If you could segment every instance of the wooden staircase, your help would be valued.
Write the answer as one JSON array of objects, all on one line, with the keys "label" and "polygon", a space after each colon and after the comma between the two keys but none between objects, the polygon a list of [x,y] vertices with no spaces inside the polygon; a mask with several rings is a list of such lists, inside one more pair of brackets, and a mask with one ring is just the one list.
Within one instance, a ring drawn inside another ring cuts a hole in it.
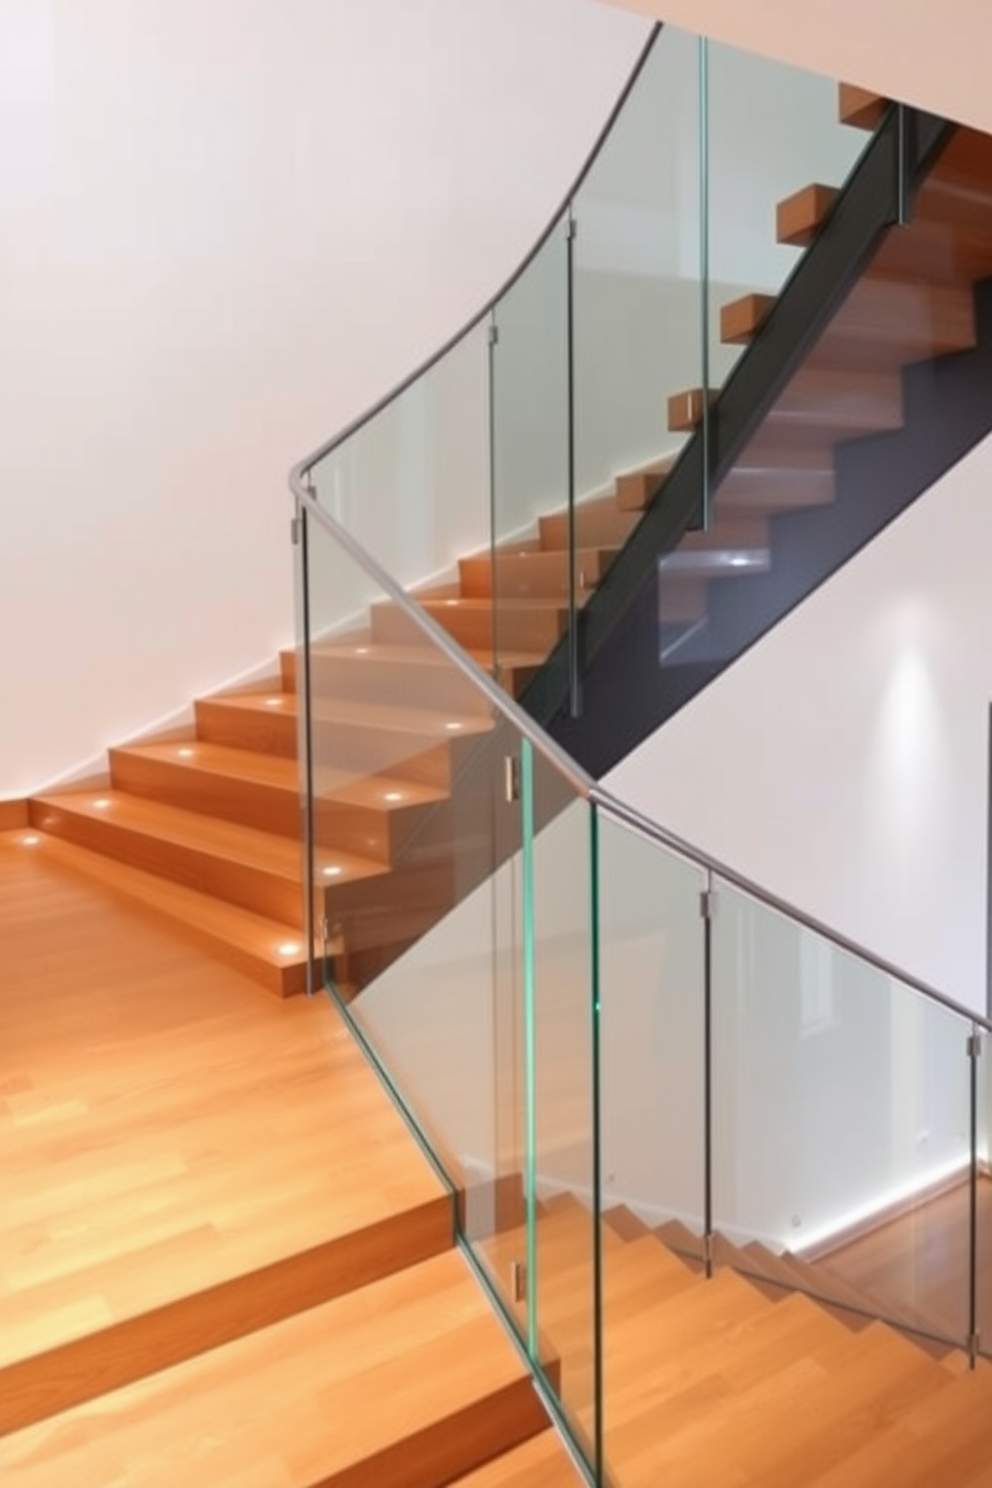
[{"label": "wooden staircase", "polygon": [[[749,1247],[746,1257],[725,1242],[712,1280],[702,1275],[698,1240],[678,1224],[652,1228],[622,1207],[605,1216],[601,1231],[603,1252],[605,1456],[609,1483],[629,1488],[667,1483],[673,1488],[699,1488],[712,1482],[759,1488],[873,1488],[883,1484],[976,1488],[992,1482],[992,1366],[982,1360],[972,1373],[960,1351],[930,1352],[898,1332],[840,1304],[821,1305],[795,1289],[804,1280],[764,1248]],[[537,1273],[539,1328],[561,1361],[562,1401],[583,1430],[592,1431],[590,1216],[579,1201],[563,1193],[544,1206],[538,1222]],[[536,1483],[528,1461],[551,1447],[538,1438],[514,1464],[495,1462],[470,1482],[487,1485]],[[506,1284],[508,1264],[523,1253],[523,1233],[509,1231],[484,1243],[488,1263]]]},{"label": "wooden staircase", "polygon": [[[360,991],[498,864],[491,836],[491,788],[502,741],[484,701],[391,602],[373,604],[364,625],[313,644],[311,664],[318,928],[326,923],[336,982],[348,994]],[[107,775],[88,787],[43,794],[29,802],[30,829],[58,840],[62,861],[180,923],[197,941],[283,997],[304,988],[305,964],[296,659],[288,650],[268,682],[196,700],[192,727],[110,749]],[[975,343],[974,282],[992,271],[992,141],[961,129],[919,193],[913,232],[889,234],[866,274],[717,491],[709,531],[689,531],[661,561],[658,609],[664,656],[708,630],[715,599],[760,583],[776,569],[781,523],[810,519],[837,498],[837,452],[862,436],[900,428],[904,417],[904,374],[910,362],[957,352]],[[420,606],[515,696],[525,688],[565,631],[569,588],[568,514],[560,510],[541,516],[528,537],[459,561],[456,581],[417,592]],[[665,483],[672,461],[665,458],[616,477],[613,491],[578,504],[573,588],[582,605],[608,577],[612,562]],[[779,241],[806,245],[828,221],[838,192],[815,183],[779,204]],[[751,293],[722,308],[723,339],[746,345],[776,310],[772,296]],[[670,431],[692,431],[702,415],[702,389],[673,394],[669,404]],[[841,117],[854,125],[871,124],[885,105],[859,90],[841,89]]]}]

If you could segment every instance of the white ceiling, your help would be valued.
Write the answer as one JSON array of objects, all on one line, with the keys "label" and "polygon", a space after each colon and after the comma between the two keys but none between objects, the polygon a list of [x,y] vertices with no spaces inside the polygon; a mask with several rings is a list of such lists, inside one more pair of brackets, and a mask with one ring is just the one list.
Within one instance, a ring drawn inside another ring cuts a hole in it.
[{"label": "white ceiling", "polygon": [[864,86],[992,133],[992,0],[821,0],[604,0],[609,3],[831,76]]}]

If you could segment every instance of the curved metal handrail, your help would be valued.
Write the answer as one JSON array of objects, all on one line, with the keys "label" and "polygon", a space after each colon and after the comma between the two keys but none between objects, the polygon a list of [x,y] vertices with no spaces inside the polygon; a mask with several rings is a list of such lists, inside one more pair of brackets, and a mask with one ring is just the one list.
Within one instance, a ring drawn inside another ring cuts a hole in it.
[{"label": "curved metal handrail", "polygon": [[332,537],[402,611],[414,626],[485,696],[490,706],[518,730],[581,797],[647,838],[845,952],[986,1032],[992,1032],[992,1021],[830,927],[660,825],[602,787],[462,650],[445,629],[407,595],[401,585],[308,493],[295,469],[290,479],[300,508]]},{"label": "curved metal handrail", "polygon": [[404,393],[443,359],[466,337],[480,325],[518,281],[546,244],[593,167],[641,73],[663,28],[659,22],[653,27],[633,69],[599,133],[589,154],[563,200],[530,251],[501,287],[468,322],[393,389],[345,427],[296,464],[290,474],[290,487],[294,494],[310,470],[328,455],[344,443]]}]

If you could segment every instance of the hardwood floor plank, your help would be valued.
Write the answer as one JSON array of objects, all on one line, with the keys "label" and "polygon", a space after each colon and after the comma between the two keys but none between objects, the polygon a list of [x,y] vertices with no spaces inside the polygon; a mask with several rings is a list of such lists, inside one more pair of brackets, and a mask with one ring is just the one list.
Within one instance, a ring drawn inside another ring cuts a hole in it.
[{"label": "hardwood floor plank", "polygon": [[324,1000],[279,1002],[101,887],[59,868],[12,833],[0,839],[0,1265],[0,1416],[8,1426],[189,1353],[297,1308],[321,1302],[358,1278],[370,1279],[450,1245],[452,1203],[331,1006]]}]

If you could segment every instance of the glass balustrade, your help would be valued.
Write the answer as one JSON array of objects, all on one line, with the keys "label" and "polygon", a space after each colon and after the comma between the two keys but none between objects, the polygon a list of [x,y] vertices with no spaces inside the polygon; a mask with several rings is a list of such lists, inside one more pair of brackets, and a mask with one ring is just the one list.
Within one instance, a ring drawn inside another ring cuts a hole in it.
[{"label": "glass balustrade", "polygon": [[[799,290],[803,232],[775,226],[776,204],[808,179],[868,192],[892,141],[838,125],[830,84],[666,28],[655,36],[591,162],[524,268],[441,357],[299,471],[299,663],[307,884],[318,971],[457,1195],[457,1234],[529,1356],[549,1402],[596,1484],[635,1482],[647,1397],[676,1381],[699,1288],[754,1279],[768,1292],[804,1292],[855,1323],[871,1318],[963,1349],[992,1339],[992,1100],[985,1024],[795,914],[609,798],[532,717],[588,725],[591,698],[604,734],[623,721],[586,684],[598,655],[629,693],[640,637],[677,706],[686,674],[711,675],[754,633],[719,595],[768,565],[770,523],[788,526],[787,510],[831,505],[862,412],[892,407],[892,341],[930,345],[936,303],[899,274],[914,255],[947,264],[966,163],[948,155],[943,176],[912,183],[916,225],[871,240],[788,366],[771,373],[745,419],[741,394]],[[958,283],[942,287],[960,338],[971,334]],[[874,395],[843,396],[852,355]],[[923,178],[926,140],[913,134],[911,159]],[[793,601],[783,589],[764,602],[769,615]],[[917,396],[943,397],[923,371]],[[643,631],[623,631],[632,603]]]}]

